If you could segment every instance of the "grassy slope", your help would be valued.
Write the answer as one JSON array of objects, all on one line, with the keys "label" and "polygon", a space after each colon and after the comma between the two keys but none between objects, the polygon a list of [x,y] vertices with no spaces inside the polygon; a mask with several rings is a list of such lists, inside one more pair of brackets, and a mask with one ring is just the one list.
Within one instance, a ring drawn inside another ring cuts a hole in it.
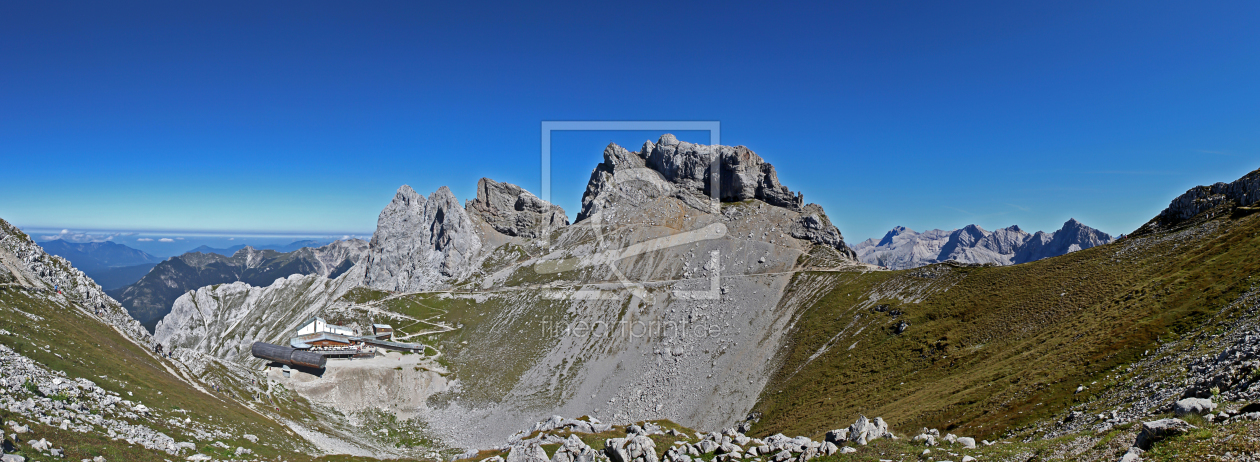
[{"label": "grassy slope", "polygon": [[[829,429],[847,426],[860,414],[883,417],[904,433],[926,426],[979,437],[988,437],[1056,414],[1083,395],[1073,394],[1078,385],[1100,379],[1104,371],[1139,356],[1162,336],[1175,335],[1196,326],[1206,313],[1227,303],[1248,286],[1247,277],[1260,269],[1260,219],[1255,216],[1200,224],[1182,233],[1201,233],[1198,239],[1175,239],[1168,233],[1126,239],[1118,243],[1017,266],[948,268],[947,276],[960,279],[952,288],[931,295],[919,303],[903,303],[893,298],[879,300],[900,311],[911,326],[903,335],[894,335],[890,327],[895,321],[883,313],[856,307],[874,287],[931,282],[919,271],[882,272],[842,278],[823,300],[803,312],[778,370],[755,409],[765,414],[756,432],[762,434],[779,432],[817,436]],[[885,317],[866,330],[799,368],[854,318]]]},{"label": "grassy slope", "polygon": [[[123,397],[149,406],[157,417],[135,422],[165,433],[180,441],[196,441],[179,427],[165,424],[166,419],[188,417],[223,428],[233,434],[233,438],[221,440],[233,447],[242,446],[267,459],[280,455],[289,460],[310,460],[310,447],[288,429],[224,396],[213,396],[196,389],[172,375],[141,347],[125,339],[110,327],[67,307],[49,301],[44,293],[34,293],[12,287],[0,287],[0,326],[14,335],[0,335],[0,342],[51,369],[64,371],[70,378],[86,378],[104,389],[120,393]],[[75,460],[102,455],[108,460],[165,460],[172,456],[97,435],[62,431],[39,424],[31,425],[34,439],[44,438],[67,450],[67,458]],[[304,403],[281,403],[283,415],[289,418],[302,418]],[[214,441],[198,441],[198,452],[225,457],[231,454],[209,445]],[[271,446],[251,443],[240,437],[245,433],[252,433]],[[21,416],[0,410],[0,417],[8,421]],[[17,310],[43,318],[37,321]],[[334,460],[350,460],[344,457],[329,457]]]}]

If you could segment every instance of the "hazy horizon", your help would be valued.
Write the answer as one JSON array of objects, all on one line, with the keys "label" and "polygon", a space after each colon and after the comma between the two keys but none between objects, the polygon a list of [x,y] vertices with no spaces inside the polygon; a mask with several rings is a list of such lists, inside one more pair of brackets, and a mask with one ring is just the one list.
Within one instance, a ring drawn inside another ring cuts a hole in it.
[{"label": "hazy horizon", "polygon": [[[241,3],[12,4],[0,16],[4,88],[21,89],[0,94],[0,159],[0,217],[20,226],[61,229],[269,231],[326,234],[369,231],[400,184],[425,194],[447,185],[463,203],[474,196],[478,178],[487,177],[540,193],[540,123],[559,120],[719,120],[722,144],[748,146],[776,167],[782,183],[822,206],[846,238],[854,243],[896,227],[953,229],[972,223],[991,229],[1017,224],[1031,230],[1055,230],[1070,217],[1111,234],[1130,233],[1190,187],[1237,179],[1260,165],[1260,27],[1260,3],[1152,4],[1144,2],[762,5],[657,4],[627,8],[610,5],[476,5],[385,2],[370,7],[319,1],[252,5]],[[574,218],[584,185],[609,140],[633,149],[660,132],[558,132],[552,139],[554,201]],[[708,144],[705,134],[692,132],[679,137]]]}]

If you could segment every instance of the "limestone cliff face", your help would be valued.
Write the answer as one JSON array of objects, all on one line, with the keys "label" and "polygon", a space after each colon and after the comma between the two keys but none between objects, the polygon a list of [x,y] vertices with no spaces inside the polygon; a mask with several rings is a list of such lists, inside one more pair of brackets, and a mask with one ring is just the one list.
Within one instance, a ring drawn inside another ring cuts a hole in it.
[{"label": "limestone cliff face", "polygon": [[613,205],[620,207],[635,206],[663,197],[674,197],[699,211],[709,212],[713,176],[713,159],[717,159],[718,199],[724,203],[758,200],[799,214],[790,228],[793,237],[834,248],[848,258],[856,259],[856,254],[846,245],[840,232],[829,220],[821,207],[815,204],[804,205],[803,195],[791,191],[779,182],[773,166],[745,146],[702,145],[678,141],[673,135],[665,134],[655,144],[648,140],[636,154],[612,143],[604,150],[604,160],[593,171],[582,199],[582,209],[576,220],[582,222],[609,209]]},{"label": "limestone cliff face", "polygon": [[469,215],[484,222],[500,233],[513,237],[534,238],[548,236],[553,230],[569,225],[568,219],[563,209],[543,200],[514,184],[497,182],[488,178],[483,178],[478,182],[476,198],[467,202],[465,208]]},{"label": "limestone cliff face", "polygon": [[769,204],[800,212],[803,205],[803,196],[792,192],[778,181],[774,167],[745,146],[702,145],[678,141],[673,135],[665,134],[654,144],[648,141],[638,155],[645,160],[646,166],[661,173],[666,179],[685,188],[710,195],[711,162],[715,155],[719,158],[719,198],[724,202],[736,202],[757,198]]},{"label": "limestone cliff face", "polygon": [[395,291],[412,291],[436,288],[468,276],[473,271],[473,264],[482,246],[471,219],[448,188],[443,186],[426,199],[404,184],[397,192],[394,199],[379,215],[377,227],[369,247],[364,285],[377,289]]}]

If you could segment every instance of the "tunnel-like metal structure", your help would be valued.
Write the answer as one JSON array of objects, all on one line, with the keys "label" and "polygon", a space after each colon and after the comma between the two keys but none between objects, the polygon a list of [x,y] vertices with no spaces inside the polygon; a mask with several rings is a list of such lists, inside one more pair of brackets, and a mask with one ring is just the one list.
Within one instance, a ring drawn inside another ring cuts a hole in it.
[{"label": "tunnel-like metal structure", "polygon": [[254,342],[251,348],[251,352],[254,357],[272,361],[288,365],[321,369],[325,367],[327,359],[323,355],[308,351],[300,350],[290,347],[271,344],[263,342]]}]

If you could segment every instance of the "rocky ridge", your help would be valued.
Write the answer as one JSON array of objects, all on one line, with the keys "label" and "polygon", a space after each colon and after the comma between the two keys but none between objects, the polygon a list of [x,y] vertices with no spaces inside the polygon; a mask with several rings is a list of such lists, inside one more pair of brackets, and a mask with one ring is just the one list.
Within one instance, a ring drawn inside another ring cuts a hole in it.
[{"label": "rocky ridge", "polygon": [[1148,232],[1177,225],[1201,214],[1222,207],[1251,207],[1260,201],[1260,168],[1230,183],[1219,182],[1212,185],[1201,185],[1190,189],[1172,200],[1168,207],[1135,233]]},{"label": "rocky ridge", "polygon": [[1075,219],[1069,219],[1060,230],[1049,233],[1039,231],[1031,235],[1015,225],[990,232],[976,225],[970,225],[953,231],[933,230],[921,233],[899,226],[892,229],[880,240],[869,239],[853,246],[861,261],[894,269],[907,269],[950,260],[962,263],[1007,265],[1025,263],[1068,253],[1109,243],[1115,240],[1110,235],[1084,225]]},{"label": "rocky ridge", "polygon": [[554,230],[568,225],[568,219],[561,207],[549,203],[543,200],[514,184],[497,182],[488,178],[483,178],[478,181],[476,198],[466,202],[465,208],[469,216],[483,221],[500,233],[513,237],[536,238],[548,236]]},{"label": "rocky ridge", "polygon": [[59,295],[73,301],[82,309],[92,309],[94,316],[111,325],[129,337],[142,344],[148,344],[150,336],[140,323],[131,317],[121,305],[106,294],[103,289],[82,272],[76,269],[66,259],[48,254],[24,233],[0,218],[0,282],[49,293],[60,291]]}]

